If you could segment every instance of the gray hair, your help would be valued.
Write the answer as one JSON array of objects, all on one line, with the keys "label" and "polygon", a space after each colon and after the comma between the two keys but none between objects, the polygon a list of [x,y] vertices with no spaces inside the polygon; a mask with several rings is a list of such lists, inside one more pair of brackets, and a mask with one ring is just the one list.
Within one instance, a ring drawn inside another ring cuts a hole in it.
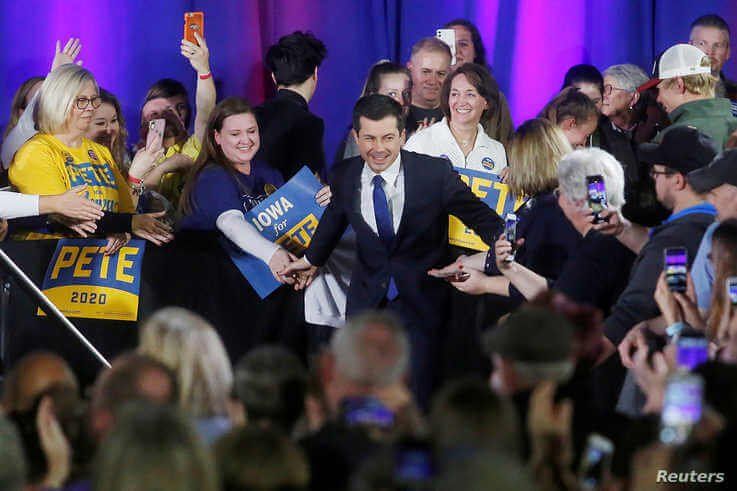
[{"label": "gray hair", "polygon": [[[353,318],[343,327],[337,330],[331,341],[331,351],[336,361],[335,371],[354,382],[374,387],[384,387],[397,382],[406,372],[409,362],[410,348],[408,338],[404,328],[395,316],[382,312],[370,312]],[[391,339],[387,342],[366,338],[369,331],[377,328],[387,330]]]},{"label": "gray hair", "polygon": [[0,489],[11,491],[20,491],[24,488],[25,480],[26,468],[23,449],[20,438],[16,429],[13,424],[4,417],[0,415],[0,452]]},{"label": "gray hair", "polygon": [[227,353],[218,334],[210,323],[200,316],[181,307],[165,307],[152,314],[141,326],[138,352],[150,356],[166,365],[175,372],[180,391],[179,398],[179,405],[191,415],[196,417],[226,415],[229,397],[233,382],[233,374]]},{"label": "gray hair", "polygon": [[648,81],[649,78],[643,69],[633,64],[621,64],[617,65],[613,65],[604,70],[603,75],[605,77],[610,77],[616,80],[618,88],[626,90],[628,92],[633,93],[641,85]]},{"label": "gray hair", "polygon": [[582,201],[587,199],[588,193],[586,177],[593,175],[601,175],[604,180],[608,205],[618,210],[625,204],[624,191],[624,173],[621,165],[611,154],[598,148],[587,148],[574,151],[565,156],[558,165],[558,178],[560,191],[572,201]]},{"label": "gray hair", "polygon": [[421,39],[414,44],[411,49],[411,54],[410,58],[414,58],[416,54],[421,51],[436,52],[440,52],[448,55],[449,59],[452,59],[452,53],[449,46],[446,43],[435,37],[427,37]]},{"label": "gray hair", "polygon": [[34,118],[41,133],[53,134],[61,131],[66,128],[67,121],[73,109],[78,94],[86,83],[91,82],[95,88],[95,91],[99,93],[99,88],[91,72],[75,64],[65,64],[56,68],[46,77],[39,91],[38,101],[35,109]]}]

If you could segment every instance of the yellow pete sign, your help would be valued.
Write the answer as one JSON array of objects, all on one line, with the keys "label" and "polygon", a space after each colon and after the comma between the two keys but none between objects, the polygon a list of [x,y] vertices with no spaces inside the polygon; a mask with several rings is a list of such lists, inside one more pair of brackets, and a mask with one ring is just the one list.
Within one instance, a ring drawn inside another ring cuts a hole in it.
[{"label": "yellow pete sign", "polygon": [[280,245],[296,255],[302,255],[309,245],[312,237],[318,225],[319,221],[315,214],[310,213],[287,232],[276,240],[276,243]]},{"label": "yellow pete sign", "polygon": [[[473,193],[503,218],[506,213],[512,213],[522,204],[523,200],[515,198],[509,191],[508,186],[500,181],[498,175],[461,168],[455,168],[461,178],[471,189]],[[491,246],[482,241],[480,237],[469,228],[457,217],[449,215],[449,244],[481,251],[487,251]]]},{"label": "yellow pete sign", "polygon": [[[140,282],[145,244],[143,240],[132,240],[114,255],[106,256],[102,252],[107,244],[107,240],[87,239],[61,239],[47,269],[42,288],[44,292],[63,314],[69,317],[136,321],[138,316]],[[38,308],[38,315],[46,315],[42,310]]]}]

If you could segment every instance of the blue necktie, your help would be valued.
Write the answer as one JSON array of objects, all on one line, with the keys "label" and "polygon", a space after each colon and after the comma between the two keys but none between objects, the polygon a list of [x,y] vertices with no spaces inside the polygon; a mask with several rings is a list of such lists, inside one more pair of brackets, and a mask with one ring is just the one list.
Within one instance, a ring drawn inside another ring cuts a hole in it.
[{"label": "blue necktie", "polygon": [[[379,237],[385,245],[388,251],[391,246],[395,236],[392,218],[388,205],[386,195],[383,188],[384,180],[380,175],[376,175],[372,180],[373,186],[373,197],[374,211],[377,227]],[[393,277],[390,277],[386,296],[389,301],[394,300],[398,295],[398,291]]]}]

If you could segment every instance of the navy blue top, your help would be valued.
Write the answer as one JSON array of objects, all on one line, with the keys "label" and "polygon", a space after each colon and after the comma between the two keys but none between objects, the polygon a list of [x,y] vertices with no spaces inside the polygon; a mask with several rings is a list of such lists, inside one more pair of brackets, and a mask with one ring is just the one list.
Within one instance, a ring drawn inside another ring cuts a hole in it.
[{"label": "navy blue top", "polygon": [[267,196],[267,187],[279,188],[284,182],[282,174],[265,163],[253,161],[251,165],[251,173],[246,175],[236,171],[230,171],[219,165],[211,164],[205,167],[197,177],[192,194],[193,202],[193,209],[191,214],[184,216],[180,224],[182,229],[210,231],[216,229],[216,220],[223,212],[234,209],[246,212],[256,205]]}]

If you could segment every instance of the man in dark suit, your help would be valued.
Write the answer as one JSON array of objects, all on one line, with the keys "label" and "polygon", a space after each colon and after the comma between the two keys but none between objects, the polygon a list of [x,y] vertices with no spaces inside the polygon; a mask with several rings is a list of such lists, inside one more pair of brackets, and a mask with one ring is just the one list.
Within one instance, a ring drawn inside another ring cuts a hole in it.
[{"label": "man in dark suit", "polygon": [[475,196],[446,160],[400,150],[405,136],[401,106],[390,97],[376,94],[360,98],[353,111],[353,131],[361,156],[345,160],[335,167],[331,181],[333,196],[303,258],[290,264],[281,274],[285,282],[294,283],[298,272],[303,275],[297,283],[298,288],[308,284],[317,266],[323,265],[349,224],[357,235],[357,264],[353,272],[347,299],[347,315],[351,316],[366,310],[385,307],[397,312],[405,323],[412,347],[412,385],[420,403],[427,403],[432,389],[438,338],[445,323],[446,306],[450,290],[443,280],[428,276],[428,270],[444,263],[448,258],[448,213],[457,216],[488,243],[493,243],[503,221]]},{"label": "man in dark suit", "polygon": [[259,126],[261,145],[257,158],[263,159],[282,173],[286,182],[304,165],[308,165],[312,171],[324,177],[325,167],[325,156],[323,147],[324,121],[309,111],[308,104],[316,89],[318,68],[326,56],[326,46],[311,34],[297,31],[279,39],[278,43],[270,47],[266,53],[265,64],[268,68],[278,91],[274,98],[255,108],[255,112]]}]

